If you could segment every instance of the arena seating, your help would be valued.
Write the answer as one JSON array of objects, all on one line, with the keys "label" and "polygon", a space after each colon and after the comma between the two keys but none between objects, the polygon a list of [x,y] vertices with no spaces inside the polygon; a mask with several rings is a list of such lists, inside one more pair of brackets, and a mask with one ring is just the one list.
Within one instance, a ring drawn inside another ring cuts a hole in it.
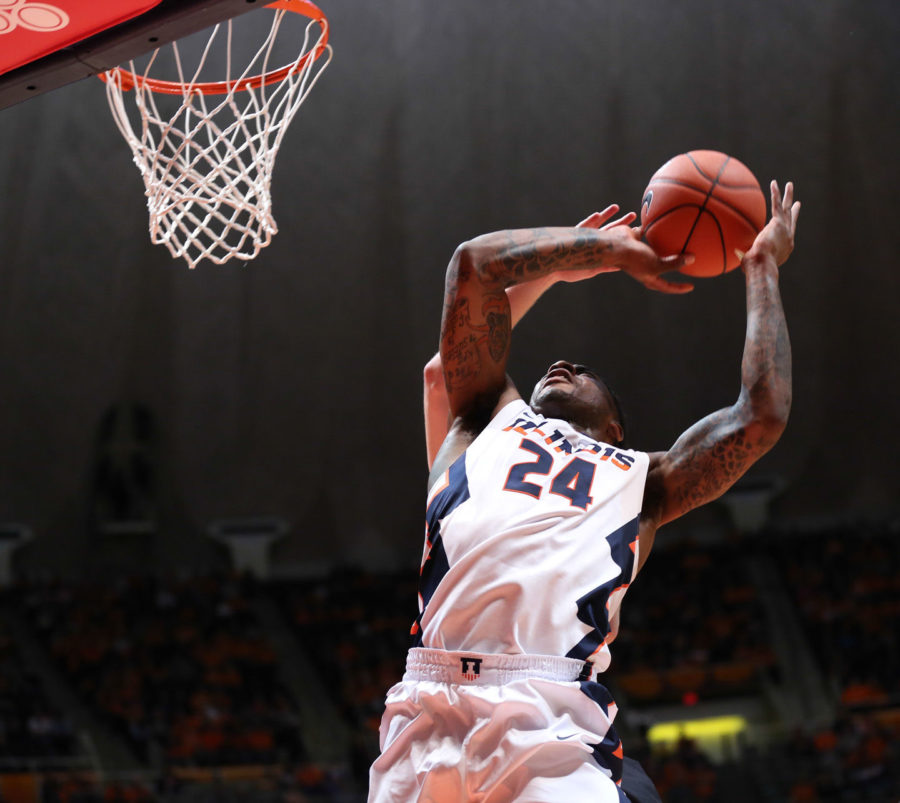
[{"label": "arena seating", "polygon": [[809,641],[824,673],[841,702],[850,709],[900,705],[900,582],[900,542],[897,533],[884,524],[857,523],[816,532],[772,539],[771,547],[799,613]]},{"label": "arena seating", "polygon": [[[87,774],[45,774],[47,801],[217,800],[217,780],[227,775],[230,800],[363,801],[368,765],[377,752],[377,729],[386,690],[400,677],[416,607],[416,570],[382,573],[344,568],[323,576],[258,584],[245,579],[213,575],[173,580],[129,578],[113,583],[23,582],[13,595],[20,612],[79,697],[118,732],[145,768],[139,777],[101,778]],[[772,567],[831,692],[834,716],[773,737],[766,746],[745,746],[739,760],[715,765],[687,738],[668,750],[653,749],[639,739],[625,743],[629,753],[643,762],[668,803],[687,801],[839,802],[900,800],[900,539],[891,527],[859,524],[806,533],[769,531],[748,542],[701,544],[688,540],[660,547],[626,597],[608,680],[623,693],[629,711],[676,705],[691,696],[702,701],[720,701],[762,694],[762,686],[782,683],[771,637],[773,628],[748,567],[755,560]],[[279,666],[270,637],[254,612],[253,600],[272,599],[355,738],[345,768],[322,767],[309,760],[297,726],[297,707],[281,680],[291,668]],[[47,756],[71,754],[75,741],[64,714],[55,713],[19,661],[8,629],[0,620],[0,705],[3,711],[0,745],[7,749],[13,733],[20,752]]]},{"label": "arena seating", "polygon": [[279,584],[274,590],[286,617],[293,627],[299,641],[305,646],[351,731],[360,737],[356,747],[360,753],[355,761],[358,776],[364,783],[368,766],[378,753],[378,729],[386,692],[401,676],[410,639],[409,630],[417,612],[415,606],[417,573],[411,571],[383,574],[376,574],[355,570],[339,570],[322,579]]},{"label": "arena seating", "polygon": [[50,769],[56,766],[65,766],[80,753],[78,742],[70,719],[51,704],[39,676],[28,668],[16,644],[9,623],[0,616],[0,770],[5,772],[31,767]]},{"label": "arena seating", "polygon": [[115,583],[33,584],[22,590],[23,605],[38,634],[79,695],[113,726],[143,762],[191,763],[208,766],[298,760],[304,751],[292,719],[293,703],[278,678],[274,652],[247,603],[255,587],[211,575],[178,582],[164,582],[149,578],[127,578]]},{"label": "arena seating", "polygon": [[642,706],[680,701],[688,694],[695,700],[757,693],[761,677],[776,675],[776,660],[770,641],[767,621],[756,589],[747,571],[746,556],[739,545],[700,545],[688,540],[670,545],[659,545],[627,594],[622,607],[620,632],[611,649],[613,658],[608,675],[634,704]]}]

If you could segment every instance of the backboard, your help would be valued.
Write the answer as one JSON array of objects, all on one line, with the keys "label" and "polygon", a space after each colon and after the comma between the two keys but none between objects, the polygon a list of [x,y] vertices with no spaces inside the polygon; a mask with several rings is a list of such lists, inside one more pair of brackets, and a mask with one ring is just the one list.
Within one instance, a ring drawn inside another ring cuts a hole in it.
[{"label": "backboard", "polygon": [[222,21],[262,6],[266,0],[123,0],[0,0],[0,110],[61,86],[102,72],[164,44],[180,39]]}]

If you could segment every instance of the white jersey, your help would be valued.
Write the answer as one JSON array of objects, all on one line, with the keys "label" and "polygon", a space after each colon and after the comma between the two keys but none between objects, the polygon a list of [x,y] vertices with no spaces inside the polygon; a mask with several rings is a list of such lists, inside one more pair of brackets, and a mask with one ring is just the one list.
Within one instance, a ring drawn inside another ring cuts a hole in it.
[{"label": "white jersey", "polygon": [[432,489],[428,498],[425,548],[420,583],[420,614],[413,628],[415,646],[482,653],[557,655],[589,661],[597,673],[606,669],[610,660],[608,644],[621,600],[636,571],[638,560],[638,524],[649,461],[649,455],[594,441],[563,420],[543,418],[520,399],[503,407]]},{"label": "white jersey", "polygon": [[638,527],[649,456],[595,441],[560,420],[543,418],[519,399],[503,408],[432,488],[427,505],[426,542],[420,581],[420,613],[413,627],[416,649],[411,649],[403,679],[389,690],[380,731],[381,753],[370,772],[369,803],[555,803],[586,798],[599,803],[626,803],[621,788],[623,748],[612,724],[617,710],[607,690],[592,678],[609,664],[608,644],[621,600],[635,573],[638,560]]}]

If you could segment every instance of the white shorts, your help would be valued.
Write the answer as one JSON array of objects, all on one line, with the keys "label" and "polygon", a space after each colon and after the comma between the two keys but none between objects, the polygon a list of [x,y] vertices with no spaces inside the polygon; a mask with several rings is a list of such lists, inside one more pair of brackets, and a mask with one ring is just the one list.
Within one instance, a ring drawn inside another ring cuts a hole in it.
[{"label": "white shorts", "polygon": [[620,803],[627,801],[614,780],[620,778],[622,749],[611,723],[617,709],[602,685],[578,680],[584,662],[552,656],[474,654],[417,648],[409,651],[404,679],[389,690],[380,731],[381,754],[370,770],[369,803],[558,803],[569,800],[589,800],[593,803]]}]

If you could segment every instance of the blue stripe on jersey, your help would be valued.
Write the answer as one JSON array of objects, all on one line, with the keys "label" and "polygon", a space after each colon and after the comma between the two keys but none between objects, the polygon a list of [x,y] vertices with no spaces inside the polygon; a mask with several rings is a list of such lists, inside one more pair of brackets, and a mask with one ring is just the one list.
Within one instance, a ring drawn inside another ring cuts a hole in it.
[{"label": "blue stripe on jersey", "polygon": [[419,591],[422,601],[422,610],[417,617],[414,629],[413,646],[420,646],[422,639],[421,620],[425,609],[440,582],[449,570],[449,563],[443,546],[441,534],[441,521],[458,506],[468,500],[470,496],[465,461],[465,452],[451,466],[448,471],[448,485],[433,498],[426,511],[426,518],[430,548],[420,570]]},{"label": "blue stripe on jersey", "polygon": [[[623,759],[614,752],[621,749],[621,741],[614,727],[610,726],[600,743],[589,745],[592,749],[592,755],[597,764],[610,772],[612,780],[618,784],[621,780],[623,768]],[[608,717],[609,707],[614,701],[607,688],[598,682],[584,681],[579,683],[581,691],[598,705]],[[628,799],[619,788],[619,795],[620,801],[627,803]]]},{"label": "blue stripe on jersey", "polygon": [[577,618],[592,628],[565,656],[585,660],[594,653],[608,635],[610,629],[606,604],[612,591],[631,580],[634,558],[630,545],[637,538],[639,525],[639,516],[630,521],[607,536],[613,561],[620,569],[620,573],[577,600]]}]

